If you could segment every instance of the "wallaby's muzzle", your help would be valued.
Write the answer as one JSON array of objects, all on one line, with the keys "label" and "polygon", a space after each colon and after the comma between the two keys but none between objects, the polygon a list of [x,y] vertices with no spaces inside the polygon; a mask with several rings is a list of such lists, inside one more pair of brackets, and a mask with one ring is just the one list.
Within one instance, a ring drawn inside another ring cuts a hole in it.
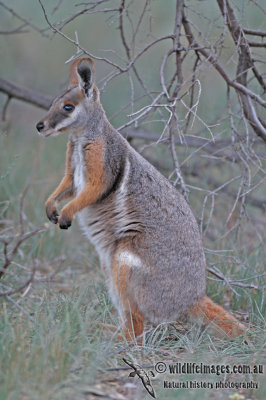
[{"label": "wallaby's muzzle", "polygon": [[36,128],[37,129],[39,133],[44,129],[44,123],[41,121],[37,123]]},{"label": "wallaby's muzzle", "polygon": [[45,137],[50,136],[53,132],[54,134],[54,130],[48,129],[47,128],[47,123],[46,123],[42,121],[41,121],[36,124],[36,128],[39,134],[40,135]]},{"label": "wallaby's muzzle", "polygon": [[36,124],[36,128],[39,134],[40,135],[44,137],[48,137],[49,136],[58,134],[59,133],[55,130],[47,126],[48,124],[42,121],[41,121]]}]

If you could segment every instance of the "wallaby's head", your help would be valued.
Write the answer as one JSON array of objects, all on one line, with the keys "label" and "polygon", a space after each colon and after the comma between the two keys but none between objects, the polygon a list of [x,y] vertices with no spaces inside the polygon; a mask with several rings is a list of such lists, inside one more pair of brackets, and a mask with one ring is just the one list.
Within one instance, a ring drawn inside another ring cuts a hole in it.
[{"label": "wallaby's head", "polygon": [[99,92],[95,84],[95,71],[94,62],[89,58],[81,58],[74,61],[71,65],[69,71],[70,84],[68,90],[54,100],[47,114],[41,121],[37,123],[36,127],[40,135],[47,137],[48,136],[55,136],[64,133],[77,133],[83,130],[84,126],[88,123],[91,114],[99,102]]}]

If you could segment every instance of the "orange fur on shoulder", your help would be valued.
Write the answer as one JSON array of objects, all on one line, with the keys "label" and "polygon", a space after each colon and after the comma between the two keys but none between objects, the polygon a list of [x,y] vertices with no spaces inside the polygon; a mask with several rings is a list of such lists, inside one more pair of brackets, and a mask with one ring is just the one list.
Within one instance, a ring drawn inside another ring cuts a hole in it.
[{"label": "orange fur on shoulder", "polygon": [[85,207],[95,202],[104,192],[106,188],[104,182],[104,143],[102,137],[96,141],[87,144],[84,149],[85,151],[85,162],[87,169],[87,184],[83,190],[71,201],[63,208],[61,214],[60,218],[66,218],[72,220],[74,215]]}]

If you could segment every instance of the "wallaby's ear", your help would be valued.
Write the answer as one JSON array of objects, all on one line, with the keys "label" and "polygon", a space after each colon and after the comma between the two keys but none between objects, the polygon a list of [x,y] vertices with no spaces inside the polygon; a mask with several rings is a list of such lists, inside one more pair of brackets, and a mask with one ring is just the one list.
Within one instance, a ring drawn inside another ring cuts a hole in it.
[{"label": "wallaby's ear", "polygon": [[69,73],[70,81],[70,87],[79,85],[82,89],[84,89],[86,95],[88,95],[90,90],[93,86],[95,82],[95,68],[93,60],[89,58],[79,58],[72,63],[70,67]]}]

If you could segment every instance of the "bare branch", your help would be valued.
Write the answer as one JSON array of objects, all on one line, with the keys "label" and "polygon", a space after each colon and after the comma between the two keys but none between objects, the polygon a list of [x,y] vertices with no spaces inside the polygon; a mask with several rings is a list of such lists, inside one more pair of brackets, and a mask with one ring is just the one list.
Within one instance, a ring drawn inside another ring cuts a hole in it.
[{"label": "bare branch", "polygon": [[[233,39],[237,47],[239,55],[239,60],[237,70],[237,76],[236,80],[244,87],[247,87],[247,77],[248,69],[251,68],[263,89],[266,90],[266,86],[263,79],[258,72],[253,62],[249,48],[250,44],[246,38],[243,30],[237,19],[233,9],[227,0],[217,0],[219,6],[222,13],[226,19],[226,22]],[[245,117],[259,137],[266,141],[266,124],[258,118],[256,111],[251,101],[250,96],[240,91],[239,94],[242,104]]]},{"label": "bare branch", "polygon": [[15,294],[20,292],[21,291],[26,288],[33,282],[36,271],[36,264],[34,261],[33,266],[33,268],[29,279],[21,285],[18,287],[14,289],[8,290],[4,292],[0,292],[0,297],[6,297],[11,296]]},{"label": "bare branch", "polygon": [[47,34],[45,34],[43,30],[41,30],[34,24],[17,13],[14,10],[7,6],[1,1],[0,2],[0,6],[1,6],[9,12],[14,16],[25,24],[24,26],[29,26],[35,30],[35,31],[39,32],[42,36],[49,37]]},{"label": "bare branch", "polygon": [[[199,148],[203,151],[221,158],[222,159],[227,159],[234,162],[237,162],[239,158],[237,154],[232,154],[232,151],[224,152],[227,147],[230,149],[232,143],[230,139],[222,140],[214,142],[209,140],[198,137],[201,132],[195,132],[193,136],[189,135],[184,136],[182,140],[176,137],[174,139],[176,145],[181,145],[189,147]],[[15,83],[0,78],[0,91],[6,94],[9,99],[13,98],[24,101],[47,110],[52,102],[53,97],[43,93],[44,92],[39,92],[32,89],[25,88]],[[122,135],[128,139],[135,138],[145,139],[149,141],[158,142],[160,138],[160,136],[139,128],[138,129],[124,128],[121,132]],[[261,157],[265,158],[265,154],[261,154]],[[127,127],[129,124],[126,124]]]},{"label": "bare branch", "polygon": [[85,54],[94,59],[104,61],[118,69],[121,72],[126,72],[119,65],[113,62],[108,59],[102,57],[98,57],[94,55],[93,55],[80,45],[77,40],[74,40],[70,38],[66,35],[60,30],[55,27],[49,20],[45,9],[41,0],[38,0],[40,4],[43,11],[44,16],[47,23],[53,32],[57,33],[68,41],[73,44]]},{"label": "bare branch", "polygon": [[266,48],[266,43],[260,42],[251,42],[249,41],[248,43],[250,47],[255,47]]},{"label": "bare branch", "polygon": [[[243,64],[244,63],[246,68],[252,68],[253,72],[262,88],[266,91],[266,85],[263,79],[258,72],[254,64],[249,47],[250,44],[245,36],[244,31],[237,18],[233,9],[229,4],[228,0],[217,0],[219,6],[222,14],[223,14],[227,24],[229,30],[237,48],[239,55],[239,63]],[[237,76],[238,80],[241,84],[241,76],[238,69]],[[243,67],[240,72],[246,71]],[[246,87],[246,81],[244,85]]]},{"label": "bare branch", "polygon": [[30,31],[28,30],[22,29],[28,24],[24,23],[23,24],[18,27],[18,28],[8,31],[0,31],[0,35],[9,35],[16,34],[27,33]]},{"label": "bare branch", "polygon": [[212,274],[222,280],[227,284],[230,286],[235,286],[245,288],[255,289],[257,290],[260,288],[256,285],[252,284],[246,284],[236,280],[227,279],[215,266],[215,269],[213,268],[208,267],[207,270]]},{"label": "bare branch", "polygon": [[9,95],[8,95],[3,107],[2,112],[2,121],[6,121],[6,116],[8,105],[9,105],[11,100],[11,96]]},{"label": "bare branch", "polygon": [[218,62],[208,51],[203,48],[196,42],[186,17],[183,18],[183,23],[187,38],[192,48],[196,50],[204,56],[208,62],[210,62],[224,79],[228,85],[234,88],[240,92],[244,94],[249,96],[253,99],[259,104],[265,108],[266,108],[266,102],[261,97],[237,82],[231,80],[229,76]]},{"label": "bare branch", "polygon": [[58,0],[58,2],[55,6],[52,11],[52,14],[54,14],[60,7],[63,1],[64,0]]},{"label": "bare branch", "polygon": [[245,28],[243,30],[245,34],[256,36],[266,37],[266,32],[262,31],[253,30]]},{"label": "bare branch", "polygon": [[46,109],[48,109],[51,103],[52,99],[52,97],[41,92],[37,92],[37,91],[22,87],[19,85],[15,83],[0,78],[0,92],[2,92],[9,96],[11,98],[15,98],[19,100],[25,101],[36,106]]},{"label": "bare branch", "polygon": [[3,265],[0,270],[0,280],[5,273],[5,271],[8,267],[12,261],[22,243],[30,238],[34,236],[38,233],[46,230],[48,228],[47,227],[43,225],[36,228],[31,231],[24,234],[20,234],[16,240],[15,244],[13,246],[9,251],[8,246],[11,244],[12,240],[8,241],[4,241],[5,248],[4,250],[5,260]]}]

